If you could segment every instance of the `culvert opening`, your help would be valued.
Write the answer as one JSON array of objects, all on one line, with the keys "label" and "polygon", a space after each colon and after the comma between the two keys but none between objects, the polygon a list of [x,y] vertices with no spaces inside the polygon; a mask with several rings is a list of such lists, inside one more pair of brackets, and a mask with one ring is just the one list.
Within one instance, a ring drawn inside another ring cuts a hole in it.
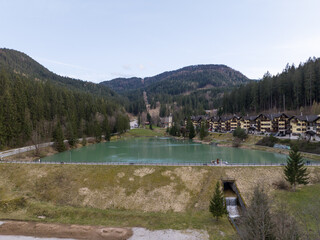
[{"label": "culvert opening", "polygon": [[227,210],[230,218],[236,218],[240,216],[239,211],[239,206],[237,193],[233,190],[236,188],[234,184],[235,184],[235,181],[233,180],[222,180],[223,185],[224,197],[225,197]]}]

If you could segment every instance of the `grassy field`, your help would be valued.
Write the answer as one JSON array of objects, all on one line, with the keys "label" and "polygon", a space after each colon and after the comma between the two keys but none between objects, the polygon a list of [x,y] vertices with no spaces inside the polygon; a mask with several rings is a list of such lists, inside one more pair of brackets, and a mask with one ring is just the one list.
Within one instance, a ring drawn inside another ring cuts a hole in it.
[{"label": "grassy field", "polygon": [[155,128],[152,130],[151,130],[147,128],[146,129],[140,128],[136,128],[138,129],[132,129],[128,131],[124,134],[121,136],[128,137],[152,137],[159,136],[157,137],[163,136],[165,135],[165,131],[167,130],[160,128]]},{"label": "grassy field", "polygon": [[[52,222],[127,227],[144,227],[150,229],[206,229],[213,239],[230,239],[235,232],[226,217],[216,223],[208,211],[209,200],[213,192],[214,186],[221,175],[221,168],[195,167],[154,167],[132,166],[98,166],[64,165],[34,165],[0,164],[0,219],[8,219],[27,220]],[[46,219],[38,219],[38,216],[46,216]],[[25,203],[21,203],[20,198],[26,199]]]},{"label": "grassy field", "polygon": [[302,186],[295,191],[297,192],[287,191],[276,191],[275,193],[277,198],[284,201],[289,205],[297,209],[303,209],[304,206],[309,202],[309,203],[313,200],[315,196],[319,197],[320,195],[320,183],[306,186]]},{"label": "grassy field", "polygon": [[320,179],[317,183],[313,185],[303,186],[297,189],[296,192],[286,191],[277,191],[274,193],[276,200],[285,204],[299,223],[300,227],[305,231],[307,228],[311,238],[309,239],[319,239],[320,235],[319,228],[320,230],[320,198],[319,200],[320,192]]}]

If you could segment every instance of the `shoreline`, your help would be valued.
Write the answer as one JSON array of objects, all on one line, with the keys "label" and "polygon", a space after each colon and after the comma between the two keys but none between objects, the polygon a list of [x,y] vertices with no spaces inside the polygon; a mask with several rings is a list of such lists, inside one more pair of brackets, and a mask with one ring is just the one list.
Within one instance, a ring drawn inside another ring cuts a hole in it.
[{"label": "shoreline", "polygon": [[[211,134],[203,140],[197,139],[199,138],[192,139],[191,138],[192,142],[204,144],[208,145],[213,144],[219,147],[228,147],[246,149],[251,150],[255,150],[274,153],[283,154],[288,156],[290,151],[285,149],[280,149],[271,147],[256,145],[254,142],[250,144],[245,142],[241,143],[239,147],[233,147],[232,140],[228,134],[222,133],[218,134]],[[44,156],[34,156],[34,149],[25,152],[19,153],[19,149],[11,149],[4,152],[11,151],[18,151],[18,153],[5,157],[1,158],[2,163],[3,161],[8,163],[17,161],[26,162],[35,162],[40,159],[44,157],[54,155],[60,152],[56,151],[52,145],[48,145],[48,146],[41,148],[40,151]],[[119,135],[115,135],[111,137],[110,142],[129,139],[133,138],[150,137],[156,137],[167,136],[165,133],[159,131],[151,130],[153,135],[149,134],[137,134],[126,132]],[[69,151],[75,149],[79,149],[83,147],[92,145],[94,144],[107,142],[105,139],[97,143],[93,137],[87,137],[87,144],[83,146],[79,141],[76,146],[65,151]],[[320,161],[320,155],[306,152],[301,152],[301,155],[305,158],[316,161]],[[168,136],[178,140],[189,140],[189,138],[182,137]],[[226,137],[228,138],[218,140],[220,136]],[[136,129],[139,130],[145,131],[150,129]],[[44,145],[48,143],[43,143]]]},{"label": "shoreline", "polygon": [[[212,139],[208,140],[192,139],[193,142],[210,145],[208,144],[214,144],[218,147],[224,147],[239,148],[251,150],[255,150],[268,152],[282,154],[289,156],[290,150],[284,149],[280,149],[272,147],[263,146],[254,144],[242,143],[241,143],[239,147],[234,147],[231,141],[229,140],[220,141],[216,141]],[[300,152],[303,157],[311,160],[318,161],[320,162],[320,154],[309,153],[307,152]]]}]

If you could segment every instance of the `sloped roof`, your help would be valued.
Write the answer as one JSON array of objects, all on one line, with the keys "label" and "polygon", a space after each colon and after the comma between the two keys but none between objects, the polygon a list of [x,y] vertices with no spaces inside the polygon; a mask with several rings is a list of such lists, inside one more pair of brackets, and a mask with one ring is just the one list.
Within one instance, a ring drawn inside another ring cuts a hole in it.
[{"label": "sloped roof", "polygon": [[320,116],[316,115],[304,115],[300,116],[302,115],[298,115],[293,117],[294,118],[296,118],[300,120],[300,121],[313,122],[320,118]]},{"label": "sloped roof", "polygon": [[249,121],[257,120],[255,119],[259,116],[242,116],[244,117],[240,117],[243,118],[245,120],[251,120]]}]

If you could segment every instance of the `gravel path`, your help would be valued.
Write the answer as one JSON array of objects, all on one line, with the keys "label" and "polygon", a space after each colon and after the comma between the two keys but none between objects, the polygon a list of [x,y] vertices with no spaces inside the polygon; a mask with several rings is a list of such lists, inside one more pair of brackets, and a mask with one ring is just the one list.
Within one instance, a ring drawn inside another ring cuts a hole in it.
[{"label": "gravel path", "polygon": [[209,240],[209,236],[207,232],[208,231],[200,230],[170,230],[172,229],[164,230],[159,230],[151,231],[144,228],[132,228],[133,232],[133,236],[128,239],[129,240]]}]

